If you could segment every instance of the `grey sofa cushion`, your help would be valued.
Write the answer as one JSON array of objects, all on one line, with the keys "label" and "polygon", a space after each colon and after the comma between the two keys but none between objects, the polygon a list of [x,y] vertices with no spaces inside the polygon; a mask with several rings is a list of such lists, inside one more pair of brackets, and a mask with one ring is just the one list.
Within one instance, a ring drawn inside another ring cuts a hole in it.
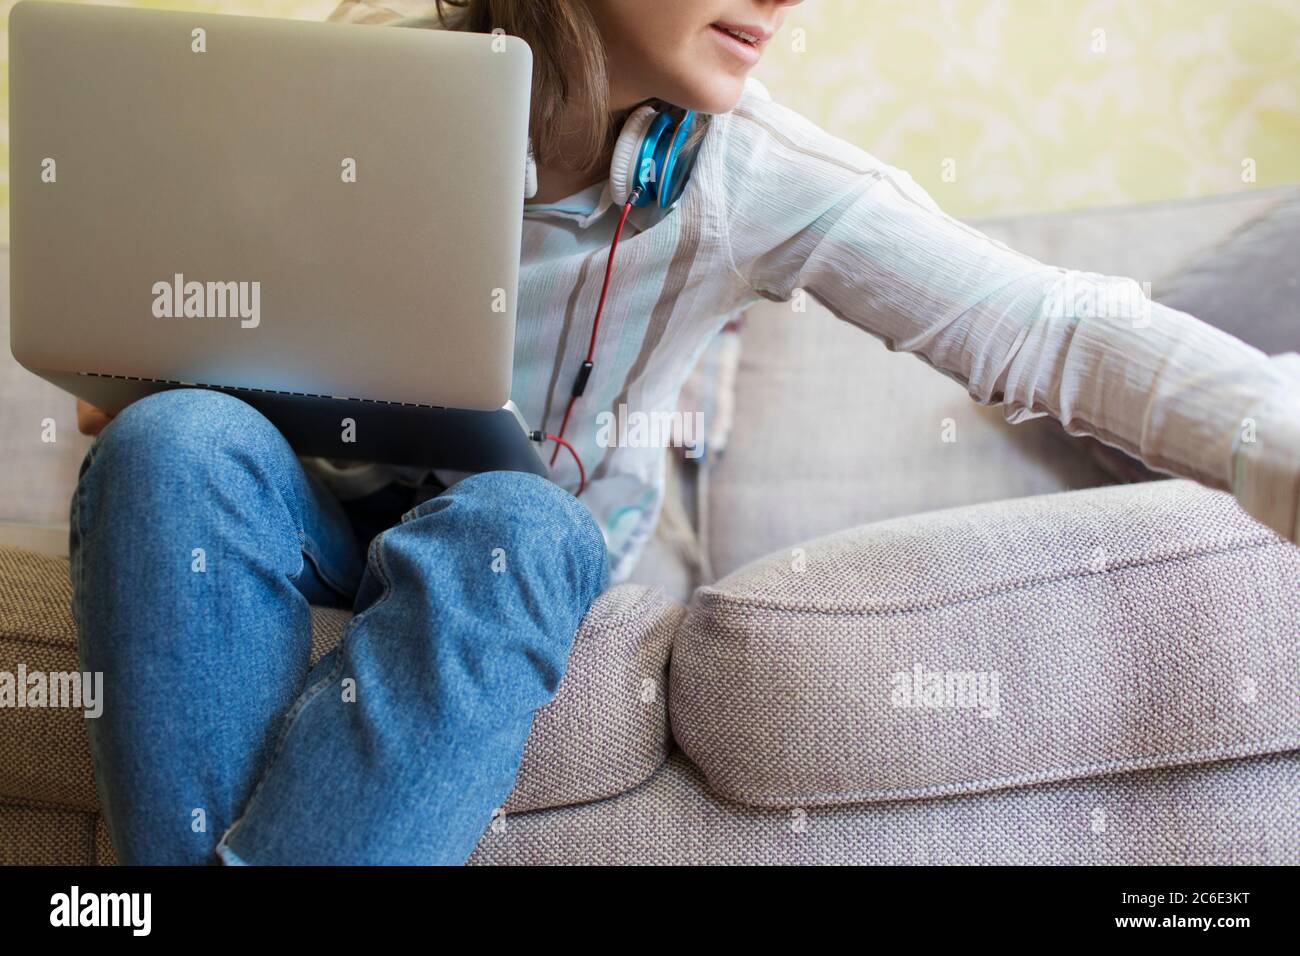
[{"label": "grey sofa cushion", "polygon": [[[685,610],[656,589],[627,585],[610,589],[593,604],[576,635],[569,666],[552,702],[537,714],[507,811],[520,811],[597,799],[627,790],[650,776],[666,759],[669,737],[664,683],[670,643]],[[98,808],[82,712],[64,708],[0,708],[0,799],[89,810]],[[30,671],[72,671],[77,669],[75,625],[68,610],[71,597],[67,560],[0,546],[0,671],[16,672],[20,662]],[[351,615],[336,609],[313,608],[312,663],[337,644]]]},{"label": "grey sofa cushion", "polygon": [[1131,277],[1142,283],[1150,282],[1158,293],[1162,278],[1175,274],[1213,249],[1235,231],[1284,201],[1300,196],[1300,186],[1290,185],[1275,187],[1253,187],[1226,194],[1187,199],[976,219],[973,226],[1016,250],[1053,265],[1106,275]]},{"label": "grey sofa cushion", "polygon": [[1300,292],[1300,196],[1296,196],[1242,226],[1214,250],[1160,284],[1155,297],[1164,304],[1192,314],[1271,355],[1300,351],[1300,315],[1295,304]]},{"label": "grey sofa cushion", "polygon": [[594,800],[624,792],[649,777],[666,759],[669,747],[666,670],[671,645],[686,610],[658,589],[622,584],[600,595],[577,632],[569,666],[552,702],[537,714],[514,787],[503,808],[509,813]]},{"label": "grey sofa cushion", "polygon": [[1300,755],[1290,754],[1191,767],[1164,768],[942,800],[793,808],[756,808],[733,803],[710,791],[700,771],[678,751],[645,785],[611,800],[505,818],[485,833],[468,863],[476,865],[680,865],[703,864],[748,865],[1160,865],[1293,864],[1300,839],[1300,817],[1295,812],[1296,781],[1300,774]]},{"label": "grey sofa cushion", "polygon": [[1246,516],[1229,497],[1180,480],[1088,490],[932,513],[844,532],[770,558],[698,592],[672,652],[669,708],[675,738],[720,795],[757,806],[802,806],[938,796],[1300,748],[1300,551]]},{"label": "grey sofa cushion", "polygon": [[882,343],[809,300],[807,313],[793,313],[789,303],[762,303],[748,311],[736,391],[736,421],[726,454],[711,468],[707,535],[714,572],[723,576],[766,554],[840,529],[929,510],[1099,485],[1110,480],[1082,451],[1061,447],[1046,418],[1008,426],[1001,409],[974,404],[964,388],[912,356],[890,353]]}]

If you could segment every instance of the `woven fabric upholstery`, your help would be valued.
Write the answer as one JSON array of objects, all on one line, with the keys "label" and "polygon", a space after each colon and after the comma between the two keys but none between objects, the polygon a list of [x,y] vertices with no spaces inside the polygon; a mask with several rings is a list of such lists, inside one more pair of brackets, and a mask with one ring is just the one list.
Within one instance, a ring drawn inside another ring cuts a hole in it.
[{"label": "woven fabric upholstery", "polygon": [[1300,756],[1292,754],[1190,767],[1169,768],[938,800],[779,809],[755,808],[729,802],[709,792],[702,775],[679,751],[646,785],[608,801],[508,817],[484,834],[470,864],[851,864],[874,865],[907,864],[1294,864],[1300,841],[1300,819],[1295,812]]},{"label": "woven fabric upholstery", "polygon": [[[517,811],[589,800],[625,791],[646,779],[662,764],[668,750],[665,680],[669,646],[685,610],[657,590],[632,584],[610,589],[597,600],[578,629],[569,666],[552,703],[538,712],[514,790],[505,809]],[[82,713],[68,708],[22,708],[0,707],[0,798],[86,810],[98,809]],[[71,592],[67,560],[0,546],[0,671],[16,673],[21,662],[29,671],[61,672],[77,670],[75,625],[70,613]],[[313,608],[312,663],[337,644],[352,615],[337,609]]]},{"label": "woven fabric upholstery", "polygon": [[5,798],[0,798],[0,866],[35,865],[80,865],[113,864],[117,860],[110,849],[105,857],[97,844],[96,832],[101,820],[97,812],[47,805],[32,805],[8,802]]},{"label": "woven fabric upholstery", "polygon": [[527,742],[515,788],[503,807],[508,813],[597,799],[624,792],[650,777],[667,757],[669,746],[666,681],[670,647],[686,610],[659,590],[623,584],[606,591],[587,614],[577,634],[570,663],[552,703],[539,712]]},{"label": "woven fabric upholstery", "polygon": [[[821,539],[794,553],[777,554],[700,592],[673,648],[669,703],[675,738],[721,795],[759,806],[817,805],[969,793],[1038,782],[1300,748],[1300,552],[1242,513],[1231,498],[1184,481],[1104,488],[983,505],[889,521]],[[995,707],[899,707],[897,675],[913,675],[918,667],[926,673],[996,676],[999,696]]]}]

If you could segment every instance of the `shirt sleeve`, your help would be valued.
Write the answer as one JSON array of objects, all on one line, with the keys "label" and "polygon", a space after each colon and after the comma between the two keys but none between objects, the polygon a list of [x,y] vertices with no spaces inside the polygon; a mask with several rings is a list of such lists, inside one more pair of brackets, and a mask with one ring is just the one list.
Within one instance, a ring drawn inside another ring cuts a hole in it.
[{"label": "shirt sleeve", "polygon": [[[1251,441],[1252,415],[1264,415],[1281,429],[1287,415],[1300,410],[1300,387],[1294,369],[1185,313],[1155,304],[1133,280],[1051,267],[1019,253],[944,214],[912,178],[771,102],[749,95],[725,118],[720,154],[725,241],[734,275],[749,291],[783,302],[802,289],[839,317],[879,337],[890,349],[910,352],[961,383],[980,404],[1004,403],[1010,422],[1050,413],[1073,435],[1090,435],[1141,459],[1149,467],[1221,489],[1233,489],[1234,457],[1240,440]],[[1289,462],[1290,490],[1277,485],[1266,492],[1295,500],[1296,462]]]}]

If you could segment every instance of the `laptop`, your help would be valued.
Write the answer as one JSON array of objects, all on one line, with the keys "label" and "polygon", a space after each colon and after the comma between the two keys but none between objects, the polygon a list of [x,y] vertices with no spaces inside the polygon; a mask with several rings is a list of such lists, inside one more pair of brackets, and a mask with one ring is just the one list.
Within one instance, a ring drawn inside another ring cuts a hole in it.
[{"label": "laptop", "polygon": [[539,449],[510,399],[532,51],[513,37],[23,1],[10,14],[11,350],[25,368],[112,414],[153,391],[186,386],[229,391],[264,412],[300,454],[471,471],[502,469],[547,473]]}]

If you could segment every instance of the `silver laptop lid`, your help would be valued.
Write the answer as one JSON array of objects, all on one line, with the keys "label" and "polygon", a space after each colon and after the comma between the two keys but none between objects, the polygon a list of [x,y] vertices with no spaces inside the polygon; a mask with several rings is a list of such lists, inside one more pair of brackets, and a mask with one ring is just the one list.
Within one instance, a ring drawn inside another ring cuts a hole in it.
[{"label": "silver laptop lid", "polygon": [[86,373],[475,409],[499,409],[509,398],[522,215],[532,52],[518,38],[23,1],[10,16],[12,347],[17,360],[37,372]]}]

